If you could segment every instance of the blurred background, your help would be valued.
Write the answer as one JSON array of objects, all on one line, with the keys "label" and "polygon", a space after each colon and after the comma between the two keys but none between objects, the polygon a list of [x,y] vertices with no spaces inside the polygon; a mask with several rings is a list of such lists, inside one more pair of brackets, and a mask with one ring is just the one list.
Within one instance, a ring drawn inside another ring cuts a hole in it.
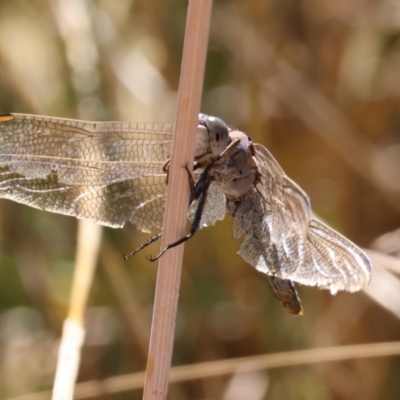
[{"label": "blurred background", "polygon": [[[394,256],[400,255],[400,141],[400,1],[388,0],[329,1],[325,0],[279,0],[215,1],[202,105],[202,112],[216,115],[249,134],[253,140],[267,146],[291,178],[309,194],[315,213],[359,245]],[[103,121],[110,120],[162,122],[173,121],[181,58],[187,2],[144,0],[34,0],[0,1],[0,110]],[[300,318],[287,314],[273,296],[266,278],[236,255],[241,241],[232,239],[230,217],[212,227],[202,230],[186,244],[173,361],[176,365],[318,347],[400,340],[400,281],[387,267],[390,259],[392,269],[399,268],[395,258],[376,261],[376,275],[367,293],[329,295],[327,291],[299,286],[305,314]],[[77,222],[74,218],[51,214],[2,200],[0,204],[0,399],[51,388],[61,328],[67,311],[75,254]],[[121,230],[104,229],[99,262],[87,312],[87,333],[78,381],[82,382],[145,370],[145,365],[157,265],[144,257],[157,252],[158,244],[124,263],[122,256],[149,238],[130,225]],[[202,400],[277,399],[398,399],[400,359],[385,357],[277,369],[171,384],[169,398]],[[141,390],[106,396],[110,399],[141,399]]]}]

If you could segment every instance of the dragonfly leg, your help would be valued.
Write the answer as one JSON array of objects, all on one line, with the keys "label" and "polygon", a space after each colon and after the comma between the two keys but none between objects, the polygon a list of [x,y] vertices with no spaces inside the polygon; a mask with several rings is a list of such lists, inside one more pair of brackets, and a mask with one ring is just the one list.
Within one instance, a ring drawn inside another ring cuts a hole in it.
[{"label": "dragonfly leg", "polygon": [[162,236],[162,232],[160,232],[160,233],[154,236],[149,239],[144,243],[136,249],[132,251],[132,252],[128,254],[124,254],[124,259],[127,260],[129,259],[138,252],[144,248],[160,239]]},{"label": "dragonfly leg", "polygon": [[[189,205],[193,200],[194,199],[198,199],[198,195],[196,198],[195,191],[195,183],[193,177],[193,176],[187,165],[186,164],[185,168],[188,174],[189,186],[191,194]],[[162,167],[162,171],[167,174],[166,175],[166,183],[168,184],[169,177],[169,173],[170,159],[167,159],[164,163]],[[193,168],[194,170],[197,168],[197,164],[195,161]]]},{"label": "dragonfly leg", "polygon": [[166,184],[168,184],[169,176],[170,159],[169,157],[168,159],[166,159],[162,167],[162,170],[165,174],[166,172]]},{"label": "dragonfly leg", "polygon": [[[193,184],[193,193],[194,194],[190,194],[196,199],[198,198],[199,200],[194,218],[189,233],[176,241],[169,244],[156,256],[154,258],[150,257],[149,258],[150,261],[155,261],[159,259],[167,250],[176,246],[183,243],[191,238],[196,232],[199,229],[207,198],[207,194],[208,188],[211,182],[208,178],[206,174],[200,178],[196,185]],[[189,182],[191,179],[193,183],[193,179],[190,172],[186,166],[189,176]]]},{"label": "dragonfly leg", "polygon": [[[204,208],[206,198],[206,194],[209,184],[210,183],[206,184],[206,179],[202,176],[197,184],[195,184],[192,174],[186,165],[185,168],[188,175],[189,184],[191,195],[189,204],[191,204],[194,199],[198,199],[202,194],[205,196],[204,203],[202,206],[200,201],[196,211],[195,217],[193,221],[192,227],[188,237],[181,241],[175,242],[171,244],[160,253],[157,257],[153,259],[150,256],[149,260],[153,261],[157,260],[167,249],[175,246],[189,239],[197,230],[200,224],[201,218]],[[128,254],[124,255],[124,259],[127,260],[129,259],[138,252],[158,240],[162,237],[162,232],[161,232],[155,236],[154,236],[149,239],[135,250]],[[163,171],[167,173],[167,180],[168,178],[169,164],[170,160],[168,159],[163,166]],[[198,212],[201,214],[197,217]],[[198,219],[198,222],[195,220]],[[195,226],[197,223],[197,227]]]},{"label": "dragonfly leg", "polygon": [[196,186],[194,181],[193,176],[187,165],[186,164],[185,168],[188,175],[189,186],[190,190],[190,197],[189,206],[193,201],[194,199],[198,199],[199,197],[200,196],[196,194]]}]

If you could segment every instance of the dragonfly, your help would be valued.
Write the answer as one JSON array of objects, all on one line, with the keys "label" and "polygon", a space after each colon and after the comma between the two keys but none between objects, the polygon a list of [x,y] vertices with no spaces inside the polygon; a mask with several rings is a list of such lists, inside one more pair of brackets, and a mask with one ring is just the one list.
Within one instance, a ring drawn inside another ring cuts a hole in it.
[{"label": "dragonfly", "polygon": [[[316,218],[312,213],[309,197],[298,185],[287,176],[277,161],[263,145],[253,143],[250,137],[241,131],[228,127],[224,121],[216,117],[200,114],[196,134],[196,143],[193,174],[188,172],[191,193],[188,217],[191,222],[190,232],[161,251],[153,260],[157,259],[169,249],[191,238],[199,228],[213,225],[228,214],[233,218],[233,237],[244,239],[238,253],[249,264],[266,274],[276,297],[287,311],[295,315],[301,315],[303,311],[295,283],[327,289],[333,294],[339,291],[355,292],[368,285],[373,270],[368,255],[352,242]],[[167,123],[94,122],[23,114],[0,114],[0,197],[16,201],[36,208],[92,221],[105,226],[121,229],[128,221],[144,232],[162,228],[174,125]],[[135,253],[161,237],[162,232],[150,239],[131,254]]]}]

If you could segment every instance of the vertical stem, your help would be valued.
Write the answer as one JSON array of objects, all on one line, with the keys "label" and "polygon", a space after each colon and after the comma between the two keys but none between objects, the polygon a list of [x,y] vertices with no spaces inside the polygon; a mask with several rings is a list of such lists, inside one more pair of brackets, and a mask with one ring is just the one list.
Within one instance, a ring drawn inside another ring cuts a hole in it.
[{"label": "vertical stem", "polygon": [[74,387],[80,363],[80,355],[85,333],[83,322],[87,301],[91,287],[101,240],[101,227],[91,222],[80,220],[78,226],[78,233],[77,250],[75,266],[70,303],[67,319],[64,321],[63,330],[58,356],[57,369],[54,384],[52,398],[54,400],[73,400]]},{"label": "vertical stem", "polygon": [[[189,200],[189,190],[186,172],[183,167],[188,165],[191,169],[194,155],[195,134],[200,106],[207,48],[212,4],[212,0],[190,0],[188,10],[177,105],[174,136],[172,151],[162,243],[161,248],[184,235],[186,225]],[[180,283],[183,254],[183,244],[171,249],[160,259],[158,271],[149,350],[143,399],[165,399],[167,395],[169,372],[172,354],[177,306]]]}]

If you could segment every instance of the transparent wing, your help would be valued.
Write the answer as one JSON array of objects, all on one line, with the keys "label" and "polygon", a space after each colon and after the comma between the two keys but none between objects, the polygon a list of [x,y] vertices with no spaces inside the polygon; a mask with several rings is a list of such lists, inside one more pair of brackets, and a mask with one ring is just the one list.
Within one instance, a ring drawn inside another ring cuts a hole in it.
[{"label": "transparent wing", "polygon": [[[8,114],[0,116],[0,196],[44,210],[60,213],[90,220],[106,226],[121,227],[128,221],[134,223],[140,230],[149,231],[154,227],[161,227],[164,213],[166,186],[166,176],[162,171],[163,163],[170,157],[173,125],[167,124],[140,123],[136,124],[115,122],[100,123],[20,114]],[[209,223],[214,218],[210,214]]]},{"label": "transparent wing", "polygon": [[[206,204],[203,213],[201,221],[201,227],[205,227],[214,225],[217,220],[223,220],[226,214],[226,201],[225,196],[217,186],[211,184],[208,190]],[[189,219],[192,221],[198,206],[198,199],[191,204],[189,211]]]},{"label": "transparent wing", "polygon": [[349,240],[320,221],[314,218],[310,223],[310,227],[307,244],[307,255],[309,268],[296,272],[295,279],[302,283],[311,281],[315,285],[324,288],[330,289],[332,293],[342,290],[353,292],[359,290],[368,284],[371,278],[372,270],[372,265],[367,255],[359,248]]},{"label": "transparent wing", "polygon": [[258,169],[260,173],[260,182],[256,187],[264,200],[263,205],[264,213],[269,215],[267,221],[271,241],[274,245],[274,251],[287,272],[293,271],[299,267],[302,267],[306,261],[306,241],[309,223],[311,219],[311,208],[308,196],[296,183],[287,177],[281,167],[265,147],[258,145],[254,145]]},{"label": "transparent wing", "polygon": [[228,211],[234,217],[233,233],[235,237],[244,236],[244,240],[240,249],[239,254],[243,259],[264,273],[283,279],[295,281],[307,285],[330,289],[332,293],[339,290],[356,291],[369,283],[372,268],[369,260],[365,253],[350,241],[312,216],[307,196],[297,185],[288,178],[267,150],[260,145],[256,145],[256,156],[261,175],[259,184],[253,188],[237,203],[228,202]]}]

